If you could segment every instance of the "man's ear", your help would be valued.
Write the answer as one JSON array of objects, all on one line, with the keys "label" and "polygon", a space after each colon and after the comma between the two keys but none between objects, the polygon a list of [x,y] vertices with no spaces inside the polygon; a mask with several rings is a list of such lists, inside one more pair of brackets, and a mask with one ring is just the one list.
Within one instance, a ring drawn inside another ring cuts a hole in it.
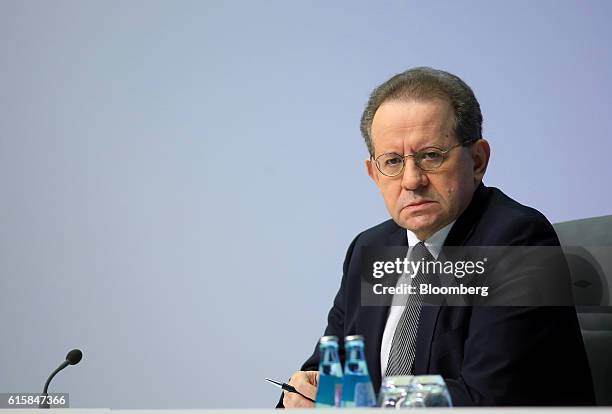
[{"label": "man's ear", "polygon": [[476,183],[480,183],[482,180],[487,168],[490,157],[490,146],[488,142],[483,138],[473,144],[472,156],[474,163],[473,170],[474,168],[474,179]]},{"label": "man's ear", "polygon": [[374,163],[371,159],[366,159],[365,162],[366,167],[368,174],[377,185],[378,185],[379,179],[378,171]]}]

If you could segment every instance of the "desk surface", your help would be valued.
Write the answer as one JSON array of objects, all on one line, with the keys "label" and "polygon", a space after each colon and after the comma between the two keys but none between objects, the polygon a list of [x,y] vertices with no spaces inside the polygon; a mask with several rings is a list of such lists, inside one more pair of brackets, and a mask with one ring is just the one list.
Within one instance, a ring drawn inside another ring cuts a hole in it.
[{"label": "desk surface", "polygon": [[[525,414],[529,413],[546,414],[612,414],[612,406],[608,407],[490,407],[458,407],[450,409],[446,408],[434,408],[412,409],[407,411],[431,414],[447,414],[451,411],[461,414],[482,414],[486,413],[503,414]],[[227,414],[231,413],[246,414],[279,414],[281,411],[272,408],[268,409],[223,409],[163,410],[156,410],[148,409],[144,410],[102,409],[76,409],[50,409],[45,411],[49,414],[53,413],[64,414],[161,414]],[[378,408],[372,409],[303,409],[289,411],[301,414],[337,414],[341,413],[352,414],[380,414],[382,410]],[[1,409],[0,414],[41,414],[40,409]]]}]

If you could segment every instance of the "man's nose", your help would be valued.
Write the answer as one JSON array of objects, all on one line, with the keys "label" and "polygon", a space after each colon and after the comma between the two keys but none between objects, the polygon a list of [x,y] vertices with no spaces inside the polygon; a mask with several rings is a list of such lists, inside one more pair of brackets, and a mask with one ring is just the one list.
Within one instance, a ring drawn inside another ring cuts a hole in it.
[{"label": "man's nose", "polygon": [[414,161],[410,156],[405,159],[405,163],[404,170],[402,176],[402,187],[407,190],[415,190],[428,184],[428,178],[426,172],[417,167]]}]

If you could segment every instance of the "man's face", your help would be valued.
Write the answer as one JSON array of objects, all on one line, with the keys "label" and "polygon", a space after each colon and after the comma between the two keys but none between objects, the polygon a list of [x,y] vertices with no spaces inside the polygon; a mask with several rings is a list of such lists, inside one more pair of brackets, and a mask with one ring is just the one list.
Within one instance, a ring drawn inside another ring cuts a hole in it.
[{"label": "man's face", "polygon": [[[407,157],[404,171],[396,177],[386,177],[378,171],[373,161],[366,160],[368,172],[382,193],[388,211],[398,225],[415,233],[423,241],[457,218],[468,205],[478,184],[481,180],[488,160],[488,144],[482,140],[470,146],[460,146],[447,153],[446,159],[438,169],[430,172],[423,171],[416,166],[412,157]],[[371,134],[375,151],[374,159],[385,153],[394,152],[404,156],[431,146],[446,149],[458,143],[453,130],[453,109],[447,101],[440,100],[420,101],[410,100],[406,101],[392,100],[382,104],[376,112],[372,123]]]}]

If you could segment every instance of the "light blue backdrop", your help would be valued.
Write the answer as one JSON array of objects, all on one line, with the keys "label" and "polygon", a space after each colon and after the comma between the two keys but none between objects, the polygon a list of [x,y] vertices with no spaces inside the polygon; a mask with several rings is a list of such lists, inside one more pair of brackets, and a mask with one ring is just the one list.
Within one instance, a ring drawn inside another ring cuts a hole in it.
[{"label": "light blue backdrop", "polygon": [[612,79],[611,74],[612,1],[439,1],[435,2],[365,1],[24,1],[0,0],[0,318],[0,391],[39,391],[46,377],[72,347],[81,347],[85,355],[82,363],[60,374],[52,385],[53,391],[69,391],[73,407],[151,408],[258,407],[274,406],[279,392],[263,381],[264,376],[286,379],[312,350],[338,285],[345,249],[356,233],[387,218],[383,202],[362,167],[366,154],[357,123],[370,90],[377,84],[410,66],[429,65],[456,73],[472,86],[483,107],[485,132],[494,152],[485,182],[544,212],[553,222],[610,213]]}]

